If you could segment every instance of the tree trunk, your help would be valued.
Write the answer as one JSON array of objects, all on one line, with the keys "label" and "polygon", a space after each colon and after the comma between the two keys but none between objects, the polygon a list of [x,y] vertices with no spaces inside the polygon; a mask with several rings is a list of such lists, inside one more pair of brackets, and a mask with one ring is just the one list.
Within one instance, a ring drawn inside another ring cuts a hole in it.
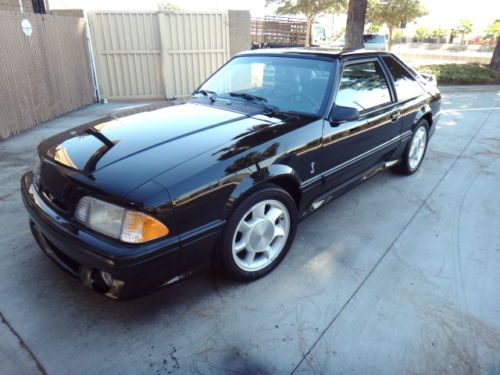
[{"label": "tree trunk", "polygon": [[346,35],[345,44],[345,48],[354,49],[364,48],[363,35],[364,31],[365,19],[367,7],[367,0],[350,0],[349,3],[347,19]]},{"label": "tree trunk", "polygon": [[388,28],[389,32],[388,49],[390,51],[391,51],[393,42],[393,26],[389,26]]},{"label": "tree trunk", "polygon": [[500,35],[498,38],[497,36],[497,41],[492,58],[490,63],[490,67],[494,70],[499,74],[500,74]]},{"label": "tree trunk", "polygon": [[306,34],[305,43],[305,47],[310,47],[311,45],[311,37],[312,25],[314,20],[314,16],[307,15],[309,16],[305,17],[307,18]]}]

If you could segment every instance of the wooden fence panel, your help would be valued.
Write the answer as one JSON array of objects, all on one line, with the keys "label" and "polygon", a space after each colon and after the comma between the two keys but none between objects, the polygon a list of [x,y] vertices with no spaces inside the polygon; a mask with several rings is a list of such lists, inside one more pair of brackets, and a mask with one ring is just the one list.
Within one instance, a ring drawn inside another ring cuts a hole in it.
[{"label": "wooden fence panel", "polygon": [[[93,87],[85,31],[85,21],[79,18],[0,11],[0,139],[4,138],[40,123],[94,102]],[[21,21],[26,18],[31,22],[33,32],[31,36],[24,35],[21,28]]]}]

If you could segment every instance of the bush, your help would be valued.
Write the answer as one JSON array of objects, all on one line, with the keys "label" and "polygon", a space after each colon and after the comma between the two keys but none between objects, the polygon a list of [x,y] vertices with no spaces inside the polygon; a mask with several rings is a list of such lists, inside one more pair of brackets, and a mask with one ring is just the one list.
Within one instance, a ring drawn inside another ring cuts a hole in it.
[{"label": "bush", "polygon": [[484,65],[473,63],[467,64],[447,64],[425,65],[420,66],[416,69],[423,73],[431,74],[435,75],[438,83],[443,84],[489,84],[500,83],[499,78],[493,70]]}]

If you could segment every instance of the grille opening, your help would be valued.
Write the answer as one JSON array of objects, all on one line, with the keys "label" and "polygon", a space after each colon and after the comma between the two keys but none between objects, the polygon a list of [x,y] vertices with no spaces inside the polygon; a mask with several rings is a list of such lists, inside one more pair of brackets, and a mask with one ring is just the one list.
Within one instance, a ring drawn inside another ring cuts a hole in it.
[{"label": "grille opening", "polygon": [[65,213],[69,212],[68,211],[68,208],[63,202],[58,199],[52,194],[46,190],[41,186],[40,185],[40,190],[41,194],[43,197],[45,202],[49,205],[56,209]]}]

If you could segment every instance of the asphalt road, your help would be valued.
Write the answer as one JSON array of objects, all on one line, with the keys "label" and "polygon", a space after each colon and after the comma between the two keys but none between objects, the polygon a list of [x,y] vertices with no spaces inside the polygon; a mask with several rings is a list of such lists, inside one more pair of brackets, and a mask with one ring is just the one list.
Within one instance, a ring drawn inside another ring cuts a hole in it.
[{"label": "asphalt road", "polygon": [[421,170],[411,177],[400,177],[388,171],[380,173],[325,207],[300,224],[295,244],[281,266],[265,278],[250,284],[235,283],[207,271],[146,297],[128,302],[115,302],[86,289],[60,271],[37,248],[30,234],[18,187],[21,174],[30,167],[35,145],[46,136],[89,120],[117,106],[95,105],[67,115],[0,143],[0,369],[0,373],[86,374],[91,373],[150,374],[190,373],[211,374],[288,374],[292,373],[367,374],[500,374],[500,90],[497,86],[486,89],[453,89],[443,97],[444,112]]}]

